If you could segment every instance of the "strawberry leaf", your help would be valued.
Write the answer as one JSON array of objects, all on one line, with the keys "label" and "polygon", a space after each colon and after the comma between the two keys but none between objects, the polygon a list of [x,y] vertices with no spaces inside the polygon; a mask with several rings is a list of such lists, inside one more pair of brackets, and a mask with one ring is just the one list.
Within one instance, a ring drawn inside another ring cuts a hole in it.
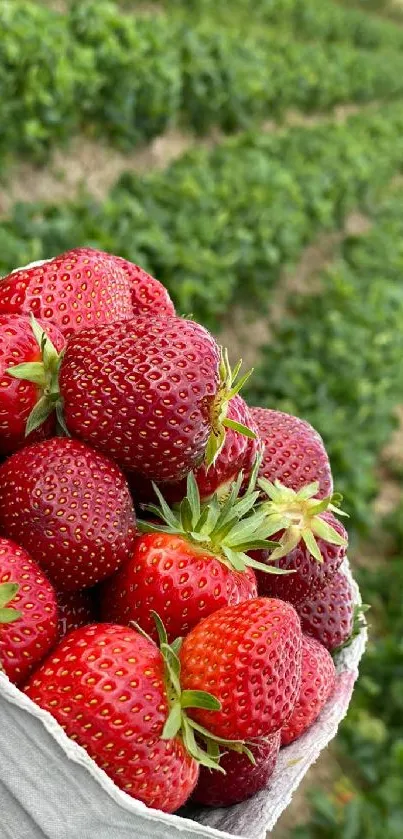
[{"label": "strawberry leaf", "polygon": [[13,600],[19,589],[19,585],[16,583],[0,583],[0,609],[9,604],[12,599]]}]

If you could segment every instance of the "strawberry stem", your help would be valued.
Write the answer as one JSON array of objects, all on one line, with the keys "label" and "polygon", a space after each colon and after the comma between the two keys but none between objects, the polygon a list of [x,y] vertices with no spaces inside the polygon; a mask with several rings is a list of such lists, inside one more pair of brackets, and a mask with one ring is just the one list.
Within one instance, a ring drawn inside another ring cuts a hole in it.
[{"label": "strawberry stem", "polygon": [[211,424],[212,428],[205,452],[204,462],[207,468],[214,464],[225,442],[226,429],[230,428],[249,438],[256,439],[256,434],[250,428],[227,417],[227,413],[230,400],[238,394],[254,370],[249,371],[238,379],[242,363],[240,359],[233,370],[231,368],[227,349],[220,347],[220,357],[219,372],[220,384],[211,410]]}]

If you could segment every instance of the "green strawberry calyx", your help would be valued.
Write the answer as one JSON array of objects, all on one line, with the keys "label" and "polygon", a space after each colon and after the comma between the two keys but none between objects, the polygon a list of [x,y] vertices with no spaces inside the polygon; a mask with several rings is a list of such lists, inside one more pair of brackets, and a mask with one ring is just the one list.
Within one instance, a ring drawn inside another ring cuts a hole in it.
[{"label": "green strawberry calyx", "polygon": [[[193,708],[202,708],[213,712],[221,710],[221,704],[218,699],[208,692],[195,690],[182,690],[180,681],[181,667],[179,654],[183,638],[179,638],[169,645],[165,626],[158,614],[153,611],[151,613],[156,625],[159,641],[159,647],[164,660],[166,687],[170,708],[161,737],[166,740],[174,739],[177,735],[181,738],[188,753],[200,764],[209,768],[224,772],[219,763],[221,755],[220,746],[227,750],[231,750],[246,754],[252,763],[255,763],[254,757],[245,742],[241,740],[228,740],[217,737],[196,722],[189,716],[188,711]],[[154,642],[137,623],[131,623],[133,627],[152,643]]]},{"label": "green strawberry calyx", "polygon": [[207,444],[204,460],[207,469],[214,464],[225,442],[226,431],[229,427],[242,435],[256,440],[256,433],[250,428],[227,417],[227,413],[230,400],[239,392],[249,378],[253,371],[252,369],[239,378],[242,361],[240,360],[232,371],[227,350],[220,346],[219,383],[218,390],[214,400],[211,412],[211,432]]},{"label": "green strawberry calyx", "polygon": [[319,562],[324,562],[316,537],[328,543],[340,546],[347,546],[347,540],[320,515],[326,510],[339,515],[347,515],[334,503],[339,501],[340,495],[333,495],[321,500],[316,497],[319,490],[319,483],[315,481],[296,491],[283,485],[277,480],[272,482],[264,478],[260,478],[258,484],[268,498],[261,503],[260,510],[266,515],[267,537],[283,531],[279,539],[279,544],[270,555],[270,560],[277,560],[291,552],[302,540],[313,557]]},{"label": "green strawberry calyx", "polygon": [[51,414],[56,411],[58,423],[63,432],[68,434],[62,415],[58,379],[62,353],[58,353],[53,343],[32,314],[31,315],[31,327],[41,353],[41,361],[27,362],[8,368],[6,372],[11,376],[20,380],[28,381],[36,385],[41,395],[29,416],[26,424],[25,435],[27,436],[42,425]]},{"label": "green strawberry calyx", "polygon": [[259,462],[257,459],[246,493],[240,497],[240,493],[243,481],[243,472],[239,474],[238,479],[233,483],[225,501],[221,504],[217,494],[205,502],[201,504],[199,489],[193,473],[189,473],[187,479],[187,493],[175,512],[171,509],[157,486],[153,484],[154,490],[160,502],[159,506],[151,504],[143,505],[143,509],[162,520],[163,524],[154,524],[141,519],[137,521],[138,529],[144,533],[164,533],[175,534],[184,538],[202,552],[209,552],[233,570],[244,572],[249,567],[268,573],[287,574],[292,572],[270,566],[260,562],[248,555],[248,551],[259,550],[269,550],[278,546],[278,542],[268,541],[270,527],[265,509],[254,509],[259,497],[259,490],[254,489]]},{"label": "green strawberry calyx", "polygon": [[12,623],[21,618],[22,613],[13,607],[9,605],[16,595],[19,589],[19,585],[16,583],[0,583],[0,624],[7,624]]}]

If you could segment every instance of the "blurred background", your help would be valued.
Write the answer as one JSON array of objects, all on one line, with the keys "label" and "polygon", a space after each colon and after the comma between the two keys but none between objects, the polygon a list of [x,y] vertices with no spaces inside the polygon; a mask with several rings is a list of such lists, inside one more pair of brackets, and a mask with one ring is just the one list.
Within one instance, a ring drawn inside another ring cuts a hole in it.
[{"label": "blurred background", "polygon": [[323,436],[331,458],[336,486],[351,517],[352,557],[365,602],[371,603],[371,641],[351,708],[335,742],[308,775],[300,791],[272,834],[272,839],[401,839],[403,831],[403,164],[403,8],[397,0],[359,0],[336,4],[328,0],[160,0],[149,2],[88,0],[1,0],[0,11],[0,273],[83,244],[115,252],[141,265],[167,285],[181,314],[193,314],[227,343],[233,359],[242,356],[256,371],[249,384],[248,401],[298,414],[313,423]]}]

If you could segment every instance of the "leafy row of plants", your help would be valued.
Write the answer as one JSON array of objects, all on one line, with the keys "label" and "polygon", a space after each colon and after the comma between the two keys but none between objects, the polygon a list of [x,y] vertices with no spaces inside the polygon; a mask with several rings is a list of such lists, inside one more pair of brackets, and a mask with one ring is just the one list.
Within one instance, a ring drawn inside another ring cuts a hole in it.
[{"label": "leafy row of plants", "polygon": [[194,149],[164,172],[155,172],[142,176],[125,174],[103,203],[85,196],[61,205],[21,204],[16,206],[11,216],[0,225],[0,274],[32,260],[49,257],[70,247],[85,244],[118,253],[142,265],[166,284],[174,297],[179,311],[189,312],[214,327],[231,305],[240,300],[253,306],[269,306],[271,291],[284,266],[297,261],[303,248],[322,229],[330,230],[339,227],[347,213],[358,205],[371,207],[382,187],[403,165],[403,105],[397,104],[351,117],[343,126],[329,123],[307,128],[290,128],[278,134],[248,133],[227,140],[212,150]]},{"label": "leafy row of plants", "polygon": [[401,281],[403,270],[403,224],[401,196],[391,198],[375,213],[376,227],[363,238],[346,240],[341,259],[322,275],[322,292],[289,299],[288,314],[275,330],[272,343],[264,348],[261,366],[255,373],[249,396],[254,400],[305,417],[322,433],[331,459],[337,487],[346,498],[346,506],[352,514],[353,526],[371,525],[369,505],[377,488],[375,469],[377,459],[394,426],[394,408],[401,399],[401,383],[403,379],[403,287]]},{"label": "leafy row of plants", "polygon": [[[306,111],[331,108],[334,104],[394,98],[403,94],[403,54],[391,28],[378,38],[379,51],[359,50],[346,43],[331,44],[325,30],[311,35],[325,40],[314,45],[293,40],[294,31],[309,35],[311,25],[294,16],[287,13],[285,0],[277,6],[262,0],[249,25],[243,25],[241,40],[239,14],[228,20],[210,7],[194,18],[188,8],[169,14],[125,14],[115,4],[102,0],[74,0],[64,16],[31,0],[5,0],[0,6],[0,154],[4,167],[7,156],[21,154],[44,162],[49,150],[57,143],[67,142],[72,133],[83,130],[128,148],[162,133],[171,125],[182,125],[202,133],[215,125],[228,132],[248,126],[251,122],[280,116],[291,106]],[[283,22],[280,29],[266,25],[266,19],[275,24],[279,14]],[[330,16],[338,8],[324,2]],[[313,22],[322,15],[311,12]],[[346,30],[344,41],[351,42]]]},{"label": "leafy row of plants", "polygon": [[[221,9],[222,19],[236,16],[247,19],[253,14],[254,20],[279,27],[289,27],[296,38],[348,43],[360,47],[375,49],[384,47],[402,49],[403,45],[403,31],[387,20],[368,15],[367,11],[387,11],[387,6],[394,3],[383,0],[345,0],[345,7],[331,0],[254,0],[234,0],[229,7],[224,4]],[[190,9],[192,15],[205,14],[207,10],[214,14],[217,6],[216,0],[160,0],[170,9],[177,7]]]}]

